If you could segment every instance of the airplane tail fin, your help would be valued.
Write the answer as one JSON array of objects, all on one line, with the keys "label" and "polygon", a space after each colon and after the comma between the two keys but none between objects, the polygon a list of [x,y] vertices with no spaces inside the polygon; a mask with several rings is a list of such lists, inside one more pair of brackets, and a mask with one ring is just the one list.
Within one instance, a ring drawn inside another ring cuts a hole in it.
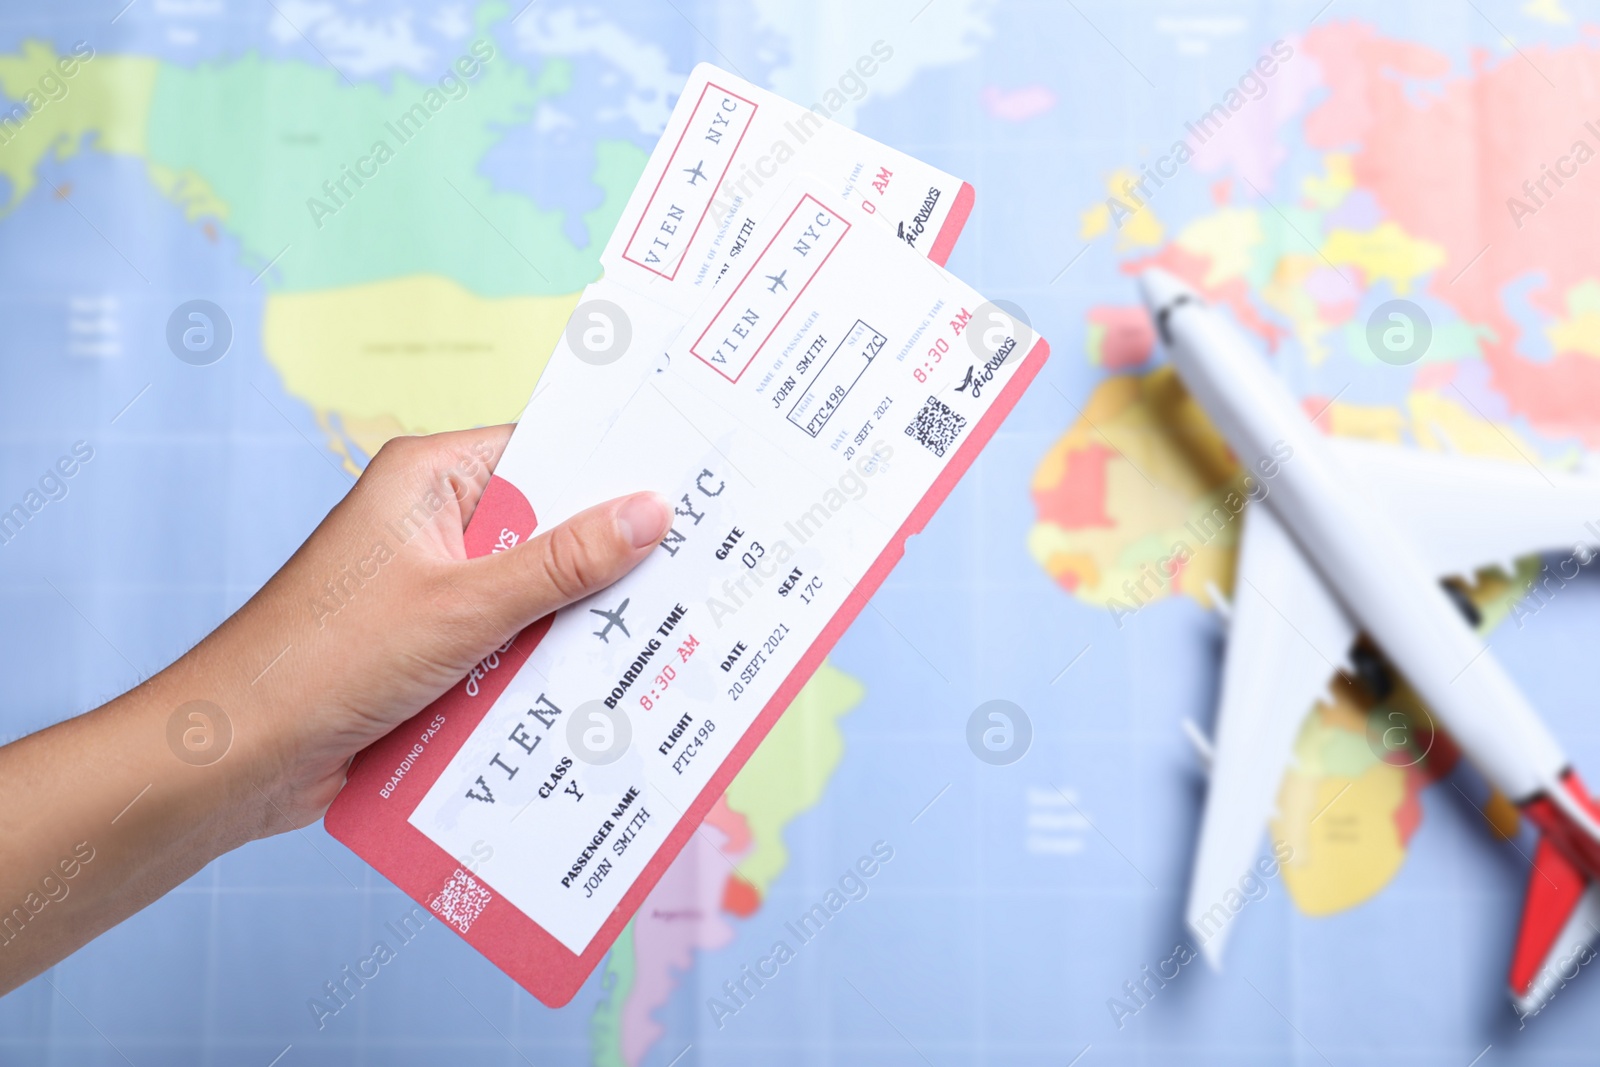
[{"label": "airplane tail fin", "polygon": [[1600,890],[1595,880],[1600,873],[1600,840],[1592,833],[1594,819],[1600,819],[1600,808],[1573,771],[1562,777],[1563,797],[1541,796],[1524,805],[1523,811],[1541,832],[1529,876],[1529,884],[1509,976],[1510,991],[1517,1011],[1524,1018],[1539,1011],[1593,954],[1590,946],[1600,937]]}]

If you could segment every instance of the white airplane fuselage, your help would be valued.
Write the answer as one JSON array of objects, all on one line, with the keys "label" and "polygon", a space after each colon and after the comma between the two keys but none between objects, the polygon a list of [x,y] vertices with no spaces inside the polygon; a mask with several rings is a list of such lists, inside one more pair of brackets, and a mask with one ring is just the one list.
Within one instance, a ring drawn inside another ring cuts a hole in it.
[{"label": "white airplane fuselage", "polygon": [[1270,508],[1350,616],[1370,636],[1494,787],[1521,805],[1545,793],[1566,809],[1560,781],[1569,764],[1556,741],[1507,673],[1469,625],[1400,529],[1373,504],[1259,353],[1226,320],[1172,276],[1151,271],[1143,286],[1178,374],[1248,473],[1261,478],[1260,462],[1270,460],[1278,466],[1266,497],[1250,506]]}]

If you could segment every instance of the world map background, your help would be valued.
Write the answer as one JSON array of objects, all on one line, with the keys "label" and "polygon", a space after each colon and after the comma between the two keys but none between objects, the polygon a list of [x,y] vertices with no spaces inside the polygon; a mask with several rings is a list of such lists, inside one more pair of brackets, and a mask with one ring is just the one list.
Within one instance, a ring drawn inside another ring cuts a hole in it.
[{"label": "world map background", "polygon": [[[1366,738],[1375,709],[1340,691],[1308,717],[1279,806],[1296,859],[1241,916],[1222,975],[1191,962],[1163,986],[1145,976],[1173,955],[1204,778],[1179,724],[1211,721],[1223,631],[1208,586],[1230,588],[1235,530],[1225,529],[1167,586],[1130,593],[1190,516],[1208,512],[1233,475],[1228,457],[1152,351],[1129,272],[1156,262],[1185,275],[1256,335],[1328,431],[1573,466],[1600,442],[1600,276],[1589,238],[1600,212],[1600,171],[1585,161],[1533,205],[1523,189],[1600,126],[1600,37],[1579,5],[1177,4],[779,3],[475,6],[138,0],[133,6],[68,4],[0,14],[0,90],[20,102],[80,40],[94,53],[1,147],[0,503],[9,508],[80,439],[95,458],[0,551],[5,739],[94,706],[170,662],[244,601],[308,534],[386,437],[514,419],[694,61],[712,60],[809,105],[879,39],[895,53],[836,117],[972,182],[979,201],[949,266],[981,291],[1024,307],[1056,353],[1044,373],[667,877],[605,965],[565,1009],[546,1010],[436,922],[407,940],[391,932],[412,903],[317,827],[221,857],[173,893],[0,1003],[0,1061],[23,1063],[740,1063],[1393,1062],[1569,1062],[1593,1048],[1582,975],[1520,1030],[1502,991],[1526,870],[1524,833],[1471,771],[1438,756],[1409,768],[1381,761]],[[1477,582],[1496,650],[1584,769],[1600,760],[1585,670],[1600,630],[1596,585],[1585,576],[1546,601],[1518,600],[1538,561],[1508,562]],[[479,39],[495,49],[471,85],[319,228],[304,204]],[[879,841],[894,857],[745,1004],[724,991]],[[229,355],[207,368],[179,363],[165,346],[167,316],[194,297],[220,304],[235,330]],[[1028,755],[1006,768],[975,760],[964,739],[971,709],[999,697],[1024,707],[1035,729]],[[1416,301],[1434,323],[1429,353],[1413,366],[1384,364],[1365,341],[1370,312],[1395,297]],[[310,1007],[382,938],[396,956],[335,1012]],[[1180,141],[1195,152],[1169,179],[1132,186]],[[1280,41],[1289,52],[1270,77],[1240,81]],[[1229,117],[1203,141],[1190,127],[1220,102]]]}]

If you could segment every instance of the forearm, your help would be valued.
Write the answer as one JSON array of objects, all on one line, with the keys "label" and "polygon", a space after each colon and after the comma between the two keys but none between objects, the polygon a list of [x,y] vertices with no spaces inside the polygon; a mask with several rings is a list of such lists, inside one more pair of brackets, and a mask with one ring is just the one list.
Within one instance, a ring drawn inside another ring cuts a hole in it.
[{"label": "forearm", "polygon": [[13,988],[179,884],[215,857],[254,838],[306,825],[320,817],[343,783],[349,759],[455,684],[473,665],[533,621],[610,583],[642,560],[666,532],[672,513],[654,494],[637,494],[590,509],[508,551],[468,561],[462,533],[510,430],[509,426],[398,441],[384,447],[353,490],[264,588],[204,641],[159,675],[101,708],[0,749],[0,994]]},{"label": "forearm", "polygon": [[[5,861],[0,867],[0,994],[17,986],[191,876],[213,858],[257,836],[289,828],[260,787],[271,755],[251,720],[260,717],[218,663],[223,649],[214,647],[193,652],[151,680],[103,706],[0,749],[0,821]],[[171,723],[178,709],[193,699],[216,699],[226,689],[234,735],[224,756],[221,724],[189,717],[205,709],[190,708]]]}]

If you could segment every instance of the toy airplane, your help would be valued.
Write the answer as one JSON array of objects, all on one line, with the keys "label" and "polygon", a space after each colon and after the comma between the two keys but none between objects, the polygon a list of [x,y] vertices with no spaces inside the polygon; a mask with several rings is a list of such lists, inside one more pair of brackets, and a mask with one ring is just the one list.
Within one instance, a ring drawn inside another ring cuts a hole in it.
[{"label": "toy airplane", "polygon": [[1479,460],[1324,437],[1251,344],[1182,281],[1156,269],[1141,276],[1142,295],[1178,374],[1243,466],[1266,490],[1245,507],[1207,798],[1185,917],[1215,967],[1228,931],[1215,908],[1250,870],[1306,709],[1323,693],[1332,675],[1351,666],[1352,643],[1364,632],[1492,785],[1512,800],[1540,834],[1510,973],[1514,1005],[1525,1015],[1540,1009],[1559,983],[1552,977],[1562,961],[1600,935],[1600,813],[1550,732],[1473,629],[1439,579],[1530,553],[1575,548],[1581,559],[1600,547],[1600,533],[1585,524],[1600,517],[1600,482],[1518,463]]}]

